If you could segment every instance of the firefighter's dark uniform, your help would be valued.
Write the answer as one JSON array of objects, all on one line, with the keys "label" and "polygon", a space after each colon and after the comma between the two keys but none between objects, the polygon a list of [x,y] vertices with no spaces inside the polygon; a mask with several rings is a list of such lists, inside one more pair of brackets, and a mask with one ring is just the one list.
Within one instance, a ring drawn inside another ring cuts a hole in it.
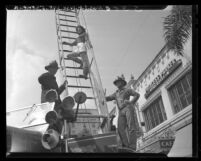
[{"label": "firefighter's dark uniform", "polygon": [[[61,100],[59,95],[65,90],[65,86],[64,84],[59,87],[58,86],[57,82],[56,81],[56,77],[48,72],[47,72],[45,73],[40,76],[39,76],[38,80],[41,85],[42,90],[41,97],[41,103],[42,103],[46,102],[45,97],[46,92],[50,90],[51,89],[53,89],[57,91],[58,95],[58,100],[55,101],[55,104],[54,109],[57,113],[58,111],[61,106]],[[52,128],[56,130],[60,133],[61,133],[62,129],[62,121],[60,120],[58,120],[57,123],[49,126],[48,129]]]}]

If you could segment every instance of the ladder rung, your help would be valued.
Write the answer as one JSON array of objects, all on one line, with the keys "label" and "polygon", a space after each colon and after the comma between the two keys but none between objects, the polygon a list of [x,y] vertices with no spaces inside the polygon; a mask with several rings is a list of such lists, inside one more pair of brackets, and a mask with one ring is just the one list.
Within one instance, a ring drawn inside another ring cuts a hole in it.
[{"label": "ladder rung", "polygon": [[68,85],[68,87],[73,88],[93,88],[89,86],[78,86],[72,85]]},{"label": "ladder rung", "polygon": [[95,97],[87,97],[87,99],[95,99]]},{"label": "ladder rung", "polygon": [[61,32],[65,32],[77,34],[77,32],[72,31],[60,30]]},{"label": "ladder rung", "polygon": [[71,67],[73,66],[69,67],[71,66],[67,66],[64,68],[75,69],[83,69],[79,67]]},{"label": "ladder rung", "polygon": [[66,77],[73,78],[81,78],[79,76],[67,75],[66,76]]},{"label": "ladder rung", "polygon": [[76,117],[81,118],[107,118],[107,116],[103,115],[94,115],[91,114],[87,115],[79,115]]},{"label": "ladder rung", "polygon": [[[63,52],[71,52],[73,51],[67,50],[63,50]],[[60,51],[62,51],[61,49]],[[64,59],[66,59],[65,57]]]},{"label": "ladder rung", "polygon": [[76,11],[68,10],[58,10],[61,11],[67,12],[76,13]]},{"label": "ladder rung", "polygon": [[60,24],[60,26],[72,27],[76,28],[78,26],[68,25]]},{"label": "ladder rung", "polygon": [[[70,75],[66,75],[66,77],[73,78],[86,79],[83,77]],[[80,67],[80,69],[81,69],[81,68]],[[88,77],[87,78],[88,80]]]},{"label": "ladder rung", "polygon": [[75,17],[77,16],[71,15],[59,14],[61,16],[74,17]]},{"label": "ladder rung", "polygon": [[58,20],[64,21],[73,22],[77,23],[77,21],[69,20],[64,19],[60,19]]},{"label": "ladder rung", "polygon": [[63,36],[61,38],[74,39],[75,40],[77,38]]}]

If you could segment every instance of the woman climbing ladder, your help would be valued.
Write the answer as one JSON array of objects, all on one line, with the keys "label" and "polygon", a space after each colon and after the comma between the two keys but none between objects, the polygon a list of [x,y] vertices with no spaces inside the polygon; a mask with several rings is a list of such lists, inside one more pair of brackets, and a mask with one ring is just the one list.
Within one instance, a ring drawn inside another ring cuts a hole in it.
[{"label": "woman climbing ladder", "polygon": [[[79,75],[79,77],[81,77],[87,79],[87,78],[89,71],[90,65],[89,60],[87,54],[87,50],[85,42],[86,43],[88,39],[88,38],[85,28],[79,25],[76,28],[76,32],[77,32],[79,36],[75,39],[75,41],[71,43],[67,42],[63,42],[63,44],[69,45],[72,46],[77,46],[77,49],[70,54],[67,55],[67,59],[70,60],[76,61],[75,62],[80,64],[80,68],[83,68],[83,75]],[[81,59],[80,59],[76,57],[81,57]]]}]

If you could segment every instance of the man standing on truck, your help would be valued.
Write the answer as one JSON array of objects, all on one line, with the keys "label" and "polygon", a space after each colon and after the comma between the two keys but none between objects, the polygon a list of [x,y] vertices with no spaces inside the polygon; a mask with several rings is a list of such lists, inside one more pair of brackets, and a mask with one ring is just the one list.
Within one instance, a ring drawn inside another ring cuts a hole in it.
[{"label": "man standing on truck", "polygon": [[[125,80],[124,76],[122,75],[123,76],[119,77],[113,82],[116,87],[118,88],[116,92],[111,95],[106,97],[106,101],[109,101],[116,100],[118,109],[119,109],[118,124],[118,132],[122,143],[122,147],[133,148],[131,149],[136,150],[137,135],[137,131],[138,129],[136,126],[135,120],[138,120],[134,118],[134,104],[136,103],[140,96],[140,94],[136,92],[132,89],[129,89],[125,88],[125,87],[127,83]],[[130,102],[130,96],[133,96],[133,98]],[[128,137],[127,135],[128,133]]]}]

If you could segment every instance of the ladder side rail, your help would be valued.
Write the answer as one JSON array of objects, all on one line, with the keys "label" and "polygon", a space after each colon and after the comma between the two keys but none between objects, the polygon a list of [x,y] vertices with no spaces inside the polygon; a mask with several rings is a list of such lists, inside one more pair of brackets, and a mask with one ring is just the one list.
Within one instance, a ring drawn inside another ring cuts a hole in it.
[{"label": "ladder side rail", "polygon": [[57,13],[55,8],[55,15],[56,27],[57,41],[58,47],[59,59],[59,63],[62,68],[62,63],[61,59],[62,57],[60,52],[62,51],[60,48],[59,41],[61,38],[58,32],[58,26]]},{"label": "ladder side rail", "polygon": [[[101,92],[104,93],[104,91],[102,87],[102,83],[100,78],[100,74],[98,70],[96,69],[98,69],[97,64],[95,57],[95,56],[94,52],[93,47],[91,49],[90,47],[92,56],[94,59],[94,63],[96,70],[99,81],[97,82],[99,83],[101,88]],[[87,34],[88,32],[87,25],[83,14],[83,10],[82,12],[81,10],[82,14],[86,28]],[[108,109],[107,111],[107,115],[109,115]],[[104,100],[106,103],[105,97]],[[89,39],[89,35],[88,33],[88,37]],[[107,105],[106,106],[107,108]]]},{"label": "ladder side rail", "polygon": [[[91,63],[90,66],[90,70],[89,75],[90,83],[92,87],[92,91],[95,98],[95,104],[100,115],[102,113],[100,107],[99,102],[98,99],[99,101],[98,96],[98,92],[97,94],[98,90],[97,92],[95,85],[94,86],[93,82],[91,78],[91,73],[90,75],[91,71]],[[87,51],[87,56],[89,53],[89,51]],[[86,27],[86,31],[89,31],[87,29]],[[78,18],[79,20],[79,16],[77,16]],[[100,120],[103,121],[103,119]],[[80,21],[79,22],[80,24]],[[93,60],[93,57],[92,58]]]},{"label": "ladder side rail", "polygon": [[[100,113],[100,109],[98,107],[100,107],[98,106],[97,98],[94,90],[94,86],[91,79],[90,71],[91,71],[91,68],[89,70],[90,70],[89,72],[89,80],[90,80],[90,83],[92,87],[92,91],[95,98],[95,104],[98,109],[98,112]],[[76,8],[76,17],[77,17],[77,21],[79,26],[80,25],[79,12],[80,12],[80,9],[77,10]],[[86,27],[86,30],[88,35],[88,31]],[[87,51],[87,55],[88,55],[88,51]],[[91,64],[90,64],[90,67],[91,67]],[[91,63],[92,63],[92,62]]]},{"label": "ladder side rail", "polygon": [[[94,102],[95,100],[95,105],[100,115],[101,113],[101,111],[99,107],[100,107],[98,99],[97,91],[94,89],[96,88],[94,84],[93,83],[92,79],[91,78],[91,73],[90,75],[91,71],[91,67],[92,63],[91,61],[89,72],[89,77],[90,83],[92,87],[92,91],[95,98]],[[80,22],[78,14],[80,10],[79,10],[75,13],[77,13],[78,24],[80,25]],[[88,56],[89,52],[87,49],[87,54]],[[103,121],[102,117],[100,121],[102,122]],[[88,35],[88,31],[86,27],[86,29]],[[92,59],[93,61],[93,56]]]},{"label": "ladder side rail", "polygon": [[[104,89],[103,88],[101,79],[100,74],[98,70],[97,63],[96,61],[94,52],[93,47],[89,48],[91,49],[93,58],[94,58],[95,64],[94,62],[96,69],[96,71],[98,76],[98,80],[99,82],[98,83],[100,84],[101,90],[105,104],[105,107],[107,111],[106,110],[106,114],[108,115],[108,121],[109,119],[109,115],[108,108],[106,102],[105,96],[104,93]],[[83,16],[83,11],[82,14],[86,28],[86,29],[88,33],[87,26],[84,15]],[[88,36],[89,40],[90,40],[90,39]]]},{"label": "ladder side rail", "polygon": [[[98,110],[100,115],[102,115],[103,114],[101,110],[102,105],[100,104],[102,103],[100,95],[98,92],[99,92],[99,88],[95,86],[99,86],[95,84],[94,83],[94,88],[96,93],[96,97],[95,98],[98,104]],[[106,123],[103,129],[102,128],[103,132],[107,132],[108,131],[107,128],[108,125]],[[101,123],[104,121],[106,120],[104,118],[100,118]],[[93,79],[95,79],[94,76],[93,77],[92,75]],[[105,116],[108,118],[108,115]],[[94,82],[97,80],[93,80]]]},{"label": "ladder side rail", "polygon": [[[98,74],[99,83],[101,87],[101,89],[102,95],[104,96],[103,100],[104,98],[104,102],[106,102],[105,96],[104,95],[104,91],[102,86],[102,82],[100,78],[100,73],[99,73],[96,61],[94,51],[92,46],[91,48],[90,48],[92,52],[92,56],[95,60],[94,59],[95,63],[94,62],[95,65],[97,74]],[[106,114],[108,118],[107,124],[108,126],[108,130],[110,125],[109,126],[110,122],[109,124],[109,115],[108,108],[106,103],[104,103],[105,105],[106,110]],[[84,22],[84,25],[85,23],[87,34],[88,32],[87,26],[85,18],[83,14],[83,11],[81,10]],[[89,33],[88,35],[88,39],[91,39],[89,37]]]},{"label": "ladder side rail", "polygon": [[[61,61],[62,62],[63,62],[64,67],[65,65],[65,62],[63,61],[64,57],[64,49],[63,48],[61,36],[62,36],[61,33],[60,25],[60,21],[57,13],[57,16],[59,24],[57,32],[59,33],[60,40],[59,38],[60,42],[60,46],[61,50],[60,50],[62,53],[61,60],[60,58]],[[66,74],[65,69],[64,72],[65,77],[66,76]],[[62,67],[62,71],[64,68],[63,69],[63,65]],[[61,63],[61,66],[62,64],[62,63]],[[65,78],[65,79],[66,79],[67,78]]]},{"label": "ladder side rail", "polygon": [[[66,80],[67,78],[66,75],[67,77],[66,71],[66,67],[65,69],[66,64],[65,63],[65,59],[64,61],[63,59],[64,64],[64,68],[63,68],[65,72],[65,76]],[[69,30],[70,32],[69,28],[70,24],[69,26],[67,22],[66,21],[67,26],[66,25],[67,31]],[[63,50],[63,45],[60,46],[62,46],[62,50],[63,52],[68,50]],[[77,18],[75,13],[75,16],[76,20],[75,20],[77,23]],[[67,34],[69,38],[70,36],[69,32],[68,34]],[[65,16],[65,18],[67,21],[67,16]],[[61,32],[63,30],[60,30],[60,34]],[[61,25],[60,23],[59,26]],[[62,58],[64,59],[64,57]],[[60,21],[59,20],[59,22],[60,22]]]},{"label": "ladder side rail", "polygon": [[77,20],[78,25],[80,25],[79,13],[79,9],[75,9],[75,13]]},{"label": "ladder side rail", "polygon": [[[90,83],[92,87],[92,91],[95,98],[95,104],[97,108],[98,106],[97,101],[95,96],[96,96],[94,91],[94,87],[91,80],[90,71],[89,73],[89,77]],[[79,12],[79,8],[78,10],[76,9],[75,8],[76,13],[76,17],[77,19],[78,25],[80,25]],[[88,55],[88,50],[87,53]]]},{"label": "ladder side rail", "polygon": [[95,102],[96,106],[98,109],[99,114],[101,114],[101,112],[99,108],[99,103],[97,99],[98,99],[96,88],[92,81],[91,77],[91,73],[89,73],[90,77],[89,75],[90,82],[92,86],[92,91],[95,98]]},{"label": "ladder side rail", "polygon": [[[98,113],[99,111],[98,104],[97,103],[97,99],[96,98],[98,97],[95,96],[94,87],[91,80],[90,71],[89,72],[89,77],[90,83],[92,87],[92,91],[95,98],[94,102],[95,100],[95,105],[98,109]],[[79,13],[79,10],[76,9],[76,16],[78,25],[80,25],[80,24],[79,15],[78,17]],[[88,125],[91,132],[92,134],[92,128],[90,126],[90,122]],[[85,111],[86,109],[86,104],[84,103]],[[79,80],[79,82],[81,86],[81,82]],[[87,53],[88,55],[88,50]],[[91,65],[90,64],[90,66],[91,66]],[[89,70],[90,70],[90,69],[89,68]],[[82,89],[81,88],[81,90],[82,90]]]},{"label": "ladder side rail", "polygon": [[[60,24],[60,20],[59,13],[61,12],[57,11],[59,12],[58,15],[55,9],[56,21],[56,25],[57,37],[58,35],[60,36],[59,39],[57,39],[58,43],[59,54],[60,64],[62,69],[62,73],[65,78],[63,79],[67,80],[66,74],[67,76],[65,65],[66,67],[64,56],[62,40],[61,33]],[[65,146],[65,152],[68,152],[68,142],[66,136],[67,138],[68,133],[70,133],[70,129],[66,129],[70,126],[67,127],[67,123],[65,119],[64,121],[64,125],[62,129],[62,135],[64,136]],[[68,84],[67,82],[65,90],[67,95],[69,94],[68,91]],[[61,57],[60,50],[60,46],[61,44],[61,51],[62,55]],[[59,46],[59,42],[58,40],[60,40],[60,45]],[[58,18],[58,22],[57,20]],[[59,23],[59,27],[58,25]],[[67,25],[67,22],[66,23]],[[69,33],[68,34],[69,36]]]},{"label": "ladder side rail", "polygon": [[[61,71],[64,75],[64,79],[67,81],[65,65],[64,56],[62,41],[60,27],[60,21],[58,16],[59,12],[58,14],[56,11],[55,9],[56,15],[55,13],[56,17],[56,22],[57,32],[57,36],[58,36],[60,41],[60,45],[59,46],[59,42],[57,38],[59,51],[59,58],[61,67]],[[65,90],[67,95],[69,94],[68,89],[68,84],[67,82]],[[62,54],[60,54],[61,51]],[[58,20],[58,24],[57,22]]]},{"label": "ladder side rail", "polygon": [[[92,55],[94,59],[95,63],[96,69],[98,69],[96,60],[93,48],[94,47],[90,48],[92,51]],[[86,28],[87,34],[88,32],[87,26],[84,16],[82,11],[82,13],[83,17]],[[102,82],[100,78],[100,74],[98,70],[97,71],[100,82],[101,88],[102,86]],[[90,39],[88,34],[88,36],[89,41]],[[103,89],[102,87],[102,91],[105,91]]]}]

